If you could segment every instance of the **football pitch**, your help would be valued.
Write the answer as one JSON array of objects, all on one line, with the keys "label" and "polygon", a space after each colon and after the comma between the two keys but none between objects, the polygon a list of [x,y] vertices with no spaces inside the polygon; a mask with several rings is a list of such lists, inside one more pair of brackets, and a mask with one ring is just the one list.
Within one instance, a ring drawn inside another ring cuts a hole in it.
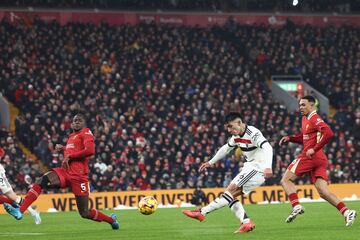
[{"label": "football pitch", "polygon": [[[117,215],[120,222],[120,230],[115,231],[106,223],[98,223],[82,219],[77,212],[53,213],[42,213],[42,225],[35,225],[31,217],[27,213],[21,221],[17,221],[8,215],[0,215],[0,239],[44,239],[48,240],[69,239],[103,240],[114,239],[124,240],[153,239],[166,239],[177,240],[202,239],[206,240],[217,239],[252,239],[275,240],[289,239],[298,240],[310,239],[341,240],[351,240],[360,239],[360,219],[358,219],[352,227],[346,228],[342,217],[335,208],[326,203],[303,203],[306,213],[300,216],[292,223],[288,224],[284,221],[290,211],[290,206],[286,204],[258,205],[245,205],[246,210],[257,226],[253,232],[237,235],[232,233],[238,228],[238,222],[234,215],[227,207],[209,214],[203,223],[186,217],[181,213],[182,208],[159,209],[152,215],[146,216],[141,214],[136,210],[126,210],[114,211]],[[347,206],[360,212],[360,201],[347,202]],[[109,214],[113,211],[104,211]]]}]

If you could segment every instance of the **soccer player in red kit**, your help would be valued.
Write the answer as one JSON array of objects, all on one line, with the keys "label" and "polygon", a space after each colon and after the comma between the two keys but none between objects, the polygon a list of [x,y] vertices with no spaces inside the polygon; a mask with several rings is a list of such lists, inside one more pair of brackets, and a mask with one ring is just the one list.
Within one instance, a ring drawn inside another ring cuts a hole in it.
[{"label": "soccer player in red kit", "polygon": [[283,136],[278,145],[281,145],[286,142],[290,142],[299,143],[305,145],[302,151],[297,157],[288,167],[281,181],[283,187],[288,196],[293,209],[291,213],[286,220],[287,224],[291,222],[295,219],[297,215],[304,213],[304,207],[299,204],[298,196],[296,192],[296,188],[294,181],[300,176],[304,174],[310,174],[311,180],[314,184],[320,196],[338,209],[345,218],[346,226],[351,226],[356,218],[356,211],[348,209],[344,203],[332,192],[330,190],[327,183],[328,177],[326,172],[328,164],[328,160],[323,150],[324,145],[330,141],[334,134],[330,128],[321,118],[316,112],[315,99],[313,96],[305,96],[300,99],[299,108],[302,115],[302,124],[301,133],[293,136]]},{"label": "soccer player in red kit", "polygon": [[71,126],[74,132],[70,135],[65,147],[59,144],[55,146],[57,152],[64,151],[64,160],[61,167],[52,169],[41,177],[28,192],[20,208],[14,208],[11,204],[6,204],[5,208],[9,214],[13,215],[17,219],[21,219],[23,214],[26,210],[38,197],[41,193],[42,189],[51,188],[63,188],[70,187],[75,196],[78,210],[81,216],[81,217],[100,222],[104,221],[110,224],[114,230],[120,228],[115,214],[108,216],[95,209],[88,209],[89,195],[88,164],[89,159],[95,152],[94,137],[90,129],[85,127],[85,118],[83,114],[79,113],[74,116]]}]

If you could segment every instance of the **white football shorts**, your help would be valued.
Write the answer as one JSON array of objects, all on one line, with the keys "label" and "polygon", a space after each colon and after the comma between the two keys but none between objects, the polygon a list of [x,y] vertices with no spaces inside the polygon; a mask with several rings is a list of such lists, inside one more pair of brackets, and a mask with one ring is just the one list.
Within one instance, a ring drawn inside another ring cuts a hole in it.
[{"label": "white football shorts", "polygon": [[5,174],[5,172],[0,172],[0,191],[4,194],[12,190],[12,188]]},{"label": "white football shorts", "polygon": [[248,165],[245,165],[241,170],[241,172],[230,182],[235,184],[239,187],[243,187],[242,188],[243,193],[248,194],[252,191],[259,186],[261,186],[265,181],[264,175],[263,172],[260,172],[254,168]]}]

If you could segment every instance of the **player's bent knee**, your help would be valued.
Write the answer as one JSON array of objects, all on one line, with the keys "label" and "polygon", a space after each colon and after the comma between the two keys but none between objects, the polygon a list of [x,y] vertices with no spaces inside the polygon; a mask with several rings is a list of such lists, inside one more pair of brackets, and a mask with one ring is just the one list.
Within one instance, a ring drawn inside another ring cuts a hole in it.
[{"label": "player's bent knee", "polygon": [[35,184],[41,185],[42,177],[38,178],[35,180]]},{"label": "player's bent knee", "polygon": [[38,183],[36,184],[39,184],[43,189],[48,187],[49,183],[50,183],[49,178],[45,175],[43,176],[39,179],[37,181]]},{"label": "player's bent knee", "polygon": [[238,189],[238,186],[236,184],[232,183],[226,188],[226,192],[227,191],[234,195]]},{"label": "player's bent knee", "polygon": [[280,184],[283,186],[288,184],[289,183],[293,181],[288,177],[284,176],[283,176],[281,180],[280,179]]},{"label": "player's bent knee", "polygon": [[90,212],[88,211],[79,211],[80,216],[83,218],[90,218]]}]

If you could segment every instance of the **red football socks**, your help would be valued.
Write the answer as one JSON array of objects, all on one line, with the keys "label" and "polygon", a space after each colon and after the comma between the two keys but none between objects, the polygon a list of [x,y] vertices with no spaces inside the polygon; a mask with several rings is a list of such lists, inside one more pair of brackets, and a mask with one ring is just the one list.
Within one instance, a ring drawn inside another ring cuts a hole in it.
[{"label": "red football socks", "polygon": [[109,223],[110,224],[112,224],[114,220],[110,217],[106,215],[95,209],[90,209],[89,214],[90,216],[90,220],[91,218],[92,220],[100,222],[105,221]]},{"label": "red football socks", "polygon": [[341,202],[337,204],[336,208],[340,211],[343,216],[344,214],[347,209],[348,211],[348,209],[344,203],[342,202]]},{"label": "red football socks", "polygon": [[299,205],[299,201],[297,193],[292,193],[289,195],[289,199],[291,204],[293,208],[298,205]]},{"label": "red football socks", "polygon": [[42,189],[40,185],[38,184],[34,184],[33,186],[28,192],[21,206],[20,207],[20,212],[23,213],[27,210],[27,209],[38,197],[41,193]]}]

